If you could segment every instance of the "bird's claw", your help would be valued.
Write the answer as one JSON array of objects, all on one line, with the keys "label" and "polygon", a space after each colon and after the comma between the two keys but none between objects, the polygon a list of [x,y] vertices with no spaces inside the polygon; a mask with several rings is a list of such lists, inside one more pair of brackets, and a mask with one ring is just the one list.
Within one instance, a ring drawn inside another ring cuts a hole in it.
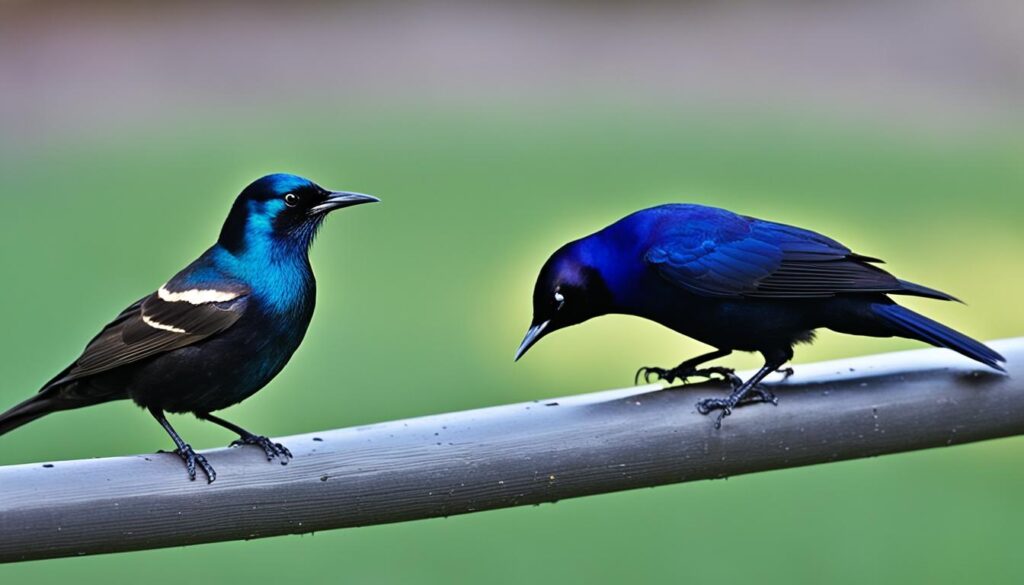
[{"label": "bird's claw", "polygon": [[735,389],[741,386],[744,382],[735,374],[735,370],[730,368],[717,366],[700,369],[694,371],[694,375],[704,377],[708,379],[713,379],[717,377],[723,381],[729,382],[731,386]]},{"label": "bird's claw", "polygon": [[176,450],[175,453],[182,459],[185,464],[190,480],[195,481],[197,476],[196,470],[197,466],[204,472],[208,479],[208,483],[213,483],[216,479],[216,473],[214,469],[203,455],[196,453],[190,445],[186,444],[183,449]]},{"label": "bird's claw", "polygon": [[714,411],[719,411],[714,426],[716,430],[721,428],[723,419],[731,414],[735,407],[758,403],[768,403],[778,406],[778,398],[769,390],[759,386],[755,386],[742,395],[733,395],[725,399],[717,398],[703,399],[696,404],[697,411],[703,415],[707,415]]},{"label": "bird's claw", "polygon": [[293,456],[289,449],[280,443],[276,443],[267,437],[254,435],[243,436],[232,442],[230,446],[236,446],[253,445],[262,448],[269,462],[278,457],[283,465],[287,465],[289,461]]},{"label": "bird's claw", "polygon": [[776,370],[776,373],[781,373],[783,376],[782,381],[786,381],[792,376],[796,373],[792,367],[787,367],[785,368],[780,368]]},{"label": "bird's claw", "polygon": [[646,383],[651,383],[652,376],[655,381],[662,380],[671,384],[677,380],[685,385],[691,377],[702,377],[709,380],[717,378],[730,383],[734,389],[742,385],[742,380],[735,373],[734,369],[717,366],[697,369],[692,367],[667,369],[656,367],[642,367],[637,371],[634,382],[638,385],[641,376]]},{"label": "bird's claw", "polygon": [[638,368],[634,378],[634,385],[639,385],[640,379],[643,378],[645,383],[651,383],[651,378],[653,375],[655,380],[661,380],[665,379],[669,376],[670,370],[657,367],[645,367]]},{"label": "bird's claw", "polygon": [[758,386],[751,389],[749,394],[737,403],[739,405],[743,405],[759,403],[769,403],[775,406],[778,406],[778,399],[773,392],[765,388]]},{"label": "bird's claw", "polygon": [[732,413],[732,409],[737,405],[736,401],[729,399],[724,399],[710,398],[699,401],[696,406],[698,412],[703,415],[707,415],[716,410],[720,410],[715,422],[715,428],[720,430],[723,418]]}]

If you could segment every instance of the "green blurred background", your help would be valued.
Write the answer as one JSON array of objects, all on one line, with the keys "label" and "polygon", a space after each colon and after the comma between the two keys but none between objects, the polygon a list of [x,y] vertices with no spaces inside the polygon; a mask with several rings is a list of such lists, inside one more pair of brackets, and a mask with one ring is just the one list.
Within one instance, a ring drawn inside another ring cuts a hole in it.
[{"label": "green blurred background", "polygon": [[[275,436],[624,386],[640,364],[670,365],[704,348],[637,318],[609,317],[551,336],[515,366],[510,358],[530,319],[529,299],[536,271],[554,248],[644,206],[677,201],[700,202],[821,230],[867,255],[884,257],[900,276],[956,294],[970,306],[910,300],[910,305],[984,340],[1022,335],[1024,139],[1021,39],[1009,23],[1015,3],[762,3],[730,5],[484,4],[185,4],[172,9],[125,3],[26,3],[0,1],[0,272],[3,276],[0,407],[19,402],[75,357],[92,334],[128,303],[158,286],[212,243],[234,195],[249,181],[270,171],[296,172],[330,187],[378,194],[385,204],[340,213],[329,221],[312,254],[320,286],[318,314],[294,362],[258,397],[228,411],[233,421]],[[1013,440],[632,492],[454,518],[284,538],[0,567],[3,583],[244,581],[250,583],[653,582],[1020,582],[1024,441]],[[0,465],[168,449],[168,439],[150,417],[127,402],[51,416],[0,439]],[[796,363],[918,347],[919,343],[824,335],[814,347],[800,347]],[[232,438],[187,416],[173,423],[196,446],[221,447]],[[733,366],[756,366],[752,356],[734,356]]]}]

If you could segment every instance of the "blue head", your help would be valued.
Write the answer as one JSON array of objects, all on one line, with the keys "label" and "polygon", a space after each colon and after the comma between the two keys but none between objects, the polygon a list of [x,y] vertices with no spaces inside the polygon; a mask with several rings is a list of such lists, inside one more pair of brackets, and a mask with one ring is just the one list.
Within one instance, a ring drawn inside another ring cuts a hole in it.
[{"label": "blue head", "polygon": [[308,250],[318,229],[329,212],[346,207],[379,201],[376,197],[355,193],[329,191],[307,179],[292,174],[271,174],[263,177],[248,185],[237,198],[222,229],[219,242],[222,247],[235,254],[241,254],[248,250],[268,248],[288,252]]},{"label": "blue head", "polygon": [[541,338],[559,329],[580,323],[594,317],[612,312],[614,304],[612,295],[600,268],[601,255],[594,235],[565,245],[554,253],[543,266],[536,282],[533,295],[533,321],[515,356],[517,361]]}]

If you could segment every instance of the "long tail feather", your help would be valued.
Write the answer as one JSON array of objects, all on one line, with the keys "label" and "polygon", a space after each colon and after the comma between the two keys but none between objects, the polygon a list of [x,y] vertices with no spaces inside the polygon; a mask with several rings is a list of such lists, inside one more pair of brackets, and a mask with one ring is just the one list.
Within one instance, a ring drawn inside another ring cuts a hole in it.
[{"label": "long tail feather", "polygon": [[58,406],[59,400],[46,393],[41,393],[13,407],[0,415],[0,435],[4,434],[54,411],[63,409]]},{"label": "long tail feather", "polygon": [[893,294],[901,294],[917,296],[939,300],[962,302],[961,300],[947,293],[908,281],[900,280],[899,282],[901,287],[901,291],[894,291]]},{"label": "long tail feather", "polygon": [[904,307],[894,304],[876,304],[871,306],[873,312],[884,320],[898,335],[920,340],[935,346],[950,349],[999,371],[1005,371],[1000,362],[1006,362],[1004,357],[984,344],[946,326]]}]

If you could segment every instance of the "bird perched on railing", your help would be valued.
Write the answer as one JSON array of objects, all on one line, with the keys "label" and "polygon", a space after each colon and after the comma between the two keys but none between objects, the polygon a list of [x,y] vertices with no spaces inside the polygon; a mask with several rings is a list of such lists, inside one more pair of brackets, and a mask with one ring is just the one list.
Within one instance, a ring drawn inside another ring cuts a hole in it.
[{"label": "bird perched on railing", "polygon": [[0,435],[49,413],[129,398],[150,412],[172,438],[192,480],[198,466],[212,483],[217,476],[212,466],[177,434],[163,413],[192,413],[238,434],[240,439],[232,443],[262,447],[269,461],[278,458],[285,465],[292,455],[286,447],[210,414],[238,403],[260,390],[282,370],[302,341],[313,314],[316,290],[307,252],[325,217],[334,210],[379,200],[371,195],[329,191],[308,180],[288,173],[264,176],[246,187],[234,202],[217,243],[163,286],[125,309],[90,342],[82,355],[31,398],[0,415]]},{"label": "bird perched on railing", "polygon": [[[642,367],[637,375],[670,381],[719,376],[731,382],[734,390],[727,398],[708,398],[697,403],[699,413],[719,412],[715,427],[738,405],[750,402],[778,403],[773,393],[757,385],[792,359],[794,344],[813,341],[815,329],[824,328],[855,335],[910,338],[953,350],[1002,372],[1003,357],[981,343],[895,303],[888,295],[909,295],[942,300],[957,300],[948,294],[898,279],[875,265],[882,261],[858,254],[830,238],[808,230],[735,214],[726,210],[697,205],[671,204],[638,211],[595,233],[557,249],[542,268],[533,295],[533,321],[515,356],[518,361],[542,336],[600,315],[619,313],[647,318],[716,348],[714,352],[687,360],[673,368]],[[766,364],[744,383],[727,367],[699,368],[703,363],[729,355],[734,350],[762,353]]]}]

